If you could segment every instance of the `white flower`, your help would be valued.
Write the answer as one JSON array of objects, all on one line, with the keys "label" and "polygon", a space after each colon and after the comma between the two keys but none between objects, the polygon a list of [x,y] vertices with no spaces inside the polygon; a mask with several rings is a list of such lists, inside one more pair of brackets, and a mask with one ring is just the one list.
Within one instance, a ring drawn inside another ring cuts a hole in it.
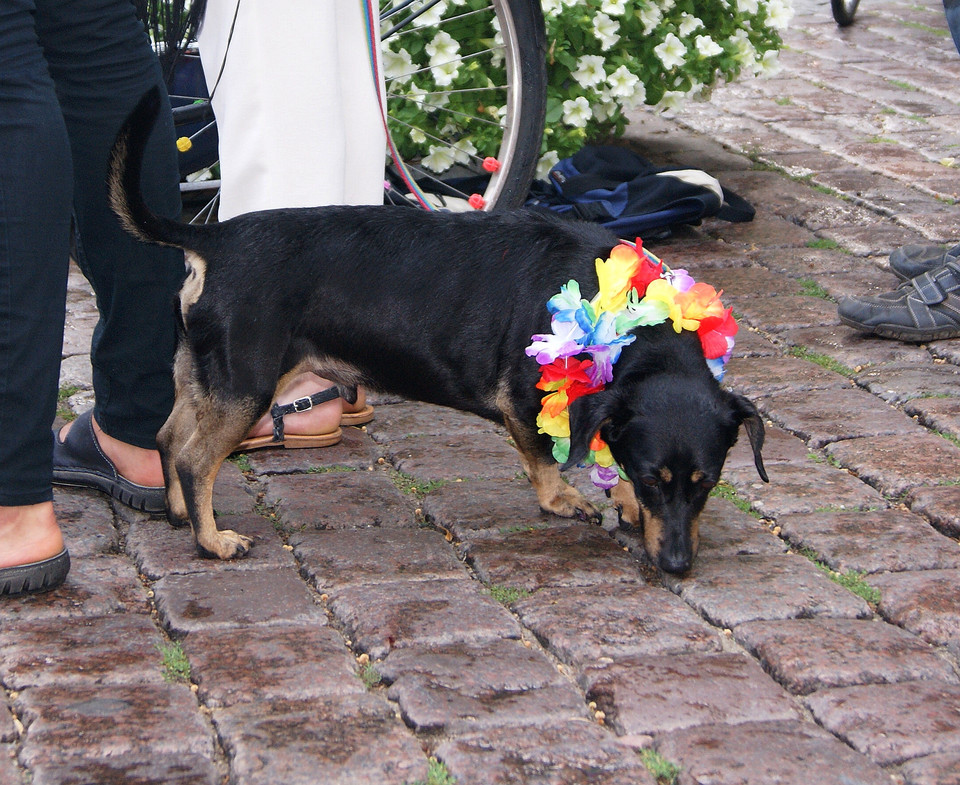
[{"label": "white flower", "polygon": [[451,167],[455,161],[455,155],[453,150],[448,146],[431,145],[429,148],[429,154],[421,160],[422,165],[436,173],[442,173]]},{"label": "white flower", "polygon": [[625,65],[621,65],[608,77],[607,82],[609,86],[611,95],[618,98],[628,98],[632,96],[636,90],[640,79],[628,69]]},{"label": "white flower", "polygon": [[715,56],[723,53],[723,48],[718,44],[708,35],[698,35],[695,40],[695,45],[700,55],[705,58]]},{"label": "white flower", "polygon": [[421,129],[415,127],[410,129],[409,135],[411,140],[418,145],[421,144],[427,140],[427,137]]},{"label": "white flower", "polygon": [[396,81],[400,83],[404,83],[409,81],[414,69],[411,56],[407,50],[403,48],[395,52],[386,47],[382,53],[382,62],[384,75],[387,81]]},{"label": "white flower", "polygon": [[563,120],[565,124],[577,128],[584,128],[592,116],[592,111],[589,103],[585,97],[580,96],[575,99],[564,101],[562,105],[563,109]]},{"label": "white flower", "polygon": [[601,43],[601,50],[606,51],[616,44],[620,39],[618,32],[620,28],[619,22],[615,21],[605,13],[597,13],[593,19],[593,24],[594,34]]},{"label": "white flower", "polygon": [[736,0],[736,7],[738,12],[745,15],[756,15],[758,11],[758,0]]},{"label": "white flower", "polygon": [[682,105],[684,94],[682,91],[666,91],[656,106],[657,110],[664,111],[677,108]]},{"label": "white flower", "polygon": [[781,30],[787,28],[794,15],[794,11],[788,0],[769,0],[767,7],[767,25],[774,29]]},{"label": "white flower", "polygon": [[563,9],[563,5],[562,0],[542,0],[541,4],[544,15],[548,16],[559,14]]},{"label": "white flower", "polygon": [[577,62],[577,70],[570,75],[583,87],[587,88],[595,86],[604,81],[606,77],[604,66],[605,58],[598,55],[584,55]]},{"label": "white flower", "polygon": [[443,15],[446,10],[446,0],[440,0],[437,4],[423,12],[417,19],[417,25],[428,27],[436,26],[442,19]]},{"label": "white flower", "polygon": [[757,64],[757,73],[764,78],[769,78],[777,75],[781,69],[781,65],[779,61],[779,52],[775,50],[769,50],[763,54],[761,59]]},{"label": "white flower", "polygon": [[638,13],[638,17],[644,27],[643,30],[644,35],[649,35],[657,26],[662,18],[662,13],[660,7],[654,4],[650,4],[642,8]]},{"label": "white flower", "polygon": [[437,86],[449,86],[459,71],[459,62],[457,58],[459,51],[459,43],[446,32],[441,30],[424,49],[430,57],[431,73]]},{"label": "white flower", "polygon": [[554,150],[550,150],[544,155],[539,160],[536,171],[536,179],[546,180],[553,166],[559,162],[559,154]]},{"label": "white flower", "polygon": [[664,41],[653,49],[655,53],[665,68],[668,69],[684,66],[685,62],[686,47],[683,42],[673,33],[668,33]]},{"label": "white flower", "polygon": [[681,15],[681,20],[678,31],[681,37],[686,37],[695,31],[705,26],[702,20],[684,11]]},{"label": "white flower", "polygon": [[611,16],[620,16],[624,14],[626,10],[626,0],[603,0],[601,7],[601,11]]},{"label": "white flower", "polygon": [[758,58],[756,50],[750,41],[748,33],[745,30],[741,29],[735,32],[728,40],[737,48],[734,57],[738,64],[744,67],[752,67]]},{"label": "white flower", "polygon": [[477,149],[473,143],[468,139],[464,138],[457,141],[453,149],[455,162],[462,164],[469,164],[472,158],[476,158]]}]

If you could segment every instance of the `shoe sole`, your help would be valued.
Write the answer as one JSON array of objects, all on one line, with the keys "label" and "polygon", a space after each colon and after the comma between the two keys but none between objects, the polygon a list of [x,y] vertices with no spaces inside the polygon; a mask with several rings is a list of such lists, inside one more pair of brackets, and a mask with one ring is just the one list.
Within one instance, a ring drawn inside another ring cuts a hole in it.
[{"label": "shoe sole", "polygon": [[960,326],[931,329],[909,328],[894,324],[866,325],[839,316],[841,323],[858,330],[886,338],[904,342],[919,343],[960,337]]},{"label": "shoe sole", "polygon": [[163,514],[166,508],[165,492],[156,500],[149,498],[146,492],[127,486],[120,482],[93,472],[73,471],[55,469],[53,475],[53,483],[60,486],[75,487],[99,491],[134,509],[151,514]]},{"label": "shoe sole", "polygon": [[64,549],[60,554],[49,559],[31,564],[0,569],[0,596],[14,597],[25,594],[47,591],[60,586],[64,581],[70,569],[70,559],[68,551]]}]

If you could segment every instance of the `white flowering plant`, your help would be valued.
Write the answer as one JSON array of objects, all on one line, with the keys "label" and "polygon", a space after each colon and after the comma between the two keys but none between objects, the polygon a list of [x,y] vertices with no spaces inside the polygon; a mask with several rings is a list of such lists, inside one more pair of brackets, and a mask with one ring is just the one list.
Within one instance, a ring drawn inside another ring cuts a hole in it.
[{"label": "white flowering plant", "polygon": [[[777,73],[781,33],[794,14],[789,0],[541,0],[546,23],[548,80],[546,127],[541,150],[541,177],[558,160],[573,154],[586,143],[622,135],[629,111],[643,104],[669,110],[686,98],[705,97],[718,81],[730,81],[741,75],[769,76]],[[387,42],[383,53],[394,139],[404,157],[419,157],[424,167],[440,172],[467,158],[496,155],[502,133],[499,124],[504,112],[504,91],[490,88],[506,83],[502,53],[496,47],[503,44],[493,16],[468,12],[488,7],[488,0],[441,0],[430,12],[433,24],[446,19],[441,28],[422,27],[419,34],[401,36]],[[434,139],[428,130],[441,125],[440,132]]]}]

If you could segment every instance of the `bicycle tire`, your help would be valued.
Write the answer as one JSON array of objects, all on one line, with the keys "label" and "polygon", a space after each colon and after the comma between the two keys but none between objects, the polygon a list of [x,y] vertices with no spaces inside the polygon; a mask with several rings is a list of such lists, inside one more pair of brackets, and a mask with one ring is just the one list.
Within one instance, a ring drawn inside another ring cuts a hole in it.
[{"label": "bicycle tire", "polygon": [[857,8],[859,4],[859,0],[831,0],[831,10],[836,23],[842,27],[853,25]]},{"label": "bicycle tire", "polygon": [[[416,129],[428,139],[459,144],[464,139],[442,139],[437,129],[454,127],[450,134],[462,134],[464,123],[479,122],[502,127],[502,133],[493,150],[481,150],[482,155],[463,155],[456,165],[441,173],[432,172],[423,163],[424,157],[416,152],[403,156],[404,163],[435,208],[464,209],[471,196],[477,193],[485,210],[518,206],[526,199],[536,170],[543,134],[547,83],[545,30],[541,8],[538,0],[467,0],[467,13],[451,5],[450,16],[428,26],[420,23],[436,0],[403,0],[402,5],[381,3],[381,20],[390,19],[390,14],[403,14],[400,24],[382,23],[389,34],[381,44],[386,48],[411,33],[426,35],[423,31],[442,30],[447,25],[458,25],[468,15],[472,24],[487,23],[499,28],[503,42],[501,49],[505,81],[474,94],[503,100],[503,119],[494,124],[483,115],[485,99],[477,98],[477,117],[466,118],[464,112],[456,112],[456,122],[443,118],[447,103],[441,90],[433,90],[432,95],[438,105],[430,127]],[[390,87],[404,82],[404,74],[387,75],[388,121],[392,137],[413,132],[411,124],[393,117],[404,113],[403,105],[411,99]],[[210,134],[210,123],[197,122],[204,110],[190,104],[173,109],[177,129],[203,127],[203,133]],[[388,167],[387,178],[391,185],[387,201],[396,201],[402,181],[393,167]],[[191,152],[194,157],[188,168],[207,168],[215,164],[215,155],[198,162],[196,150]],[[492,49],[480,56],[468,52],[457,61],[469,64],[496,50]],[[495,158],[500,168],[492,173],[483,169],[487,158]],[[201,182],[183,186],[185,190],[205,187]],[[209,185],[215,188],[219,181],[211,180]],[[409,201],[409,197],[401,193],[399,198]]]}]

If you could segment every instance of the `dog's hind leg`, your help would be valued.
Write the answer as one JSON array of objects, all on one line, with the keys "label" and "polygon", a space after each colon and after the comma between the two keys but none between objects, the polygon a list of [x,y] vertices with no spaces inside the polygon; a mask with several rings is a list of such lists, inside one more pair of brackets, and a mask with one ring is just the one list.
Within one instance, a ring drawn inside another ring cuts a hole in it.
[{"label": "dog's hind leg", "polygon": [[505,424],[521,457],[523,467],[536,493],[540,507],[545,511],[563,517],[573,517],[599,524],[602,518],[601,513],[575,488],[564,481],[559,470],[559,466],[546,451],[543,441],[538,434],[505,414]]},{"label": "dog's hind leg", "polygon": [[171,525],[178,527],[187,525],[190,521],[187,508],[176,467],[176,459],[191,435],[196,429],[196,414],[187,397],[178,395],[172,412],[156,437],[161,457],[166,493],[166,514]]},{"label": "dog's hind leg", "polygon": [[176,455],[174,462],[187,513],[192,526],[198,551],[201,556],[228,559],[244,555],[254,543],[251,538],[230,530],[218,530],[213,511],[213,485],[222,463],[246,434],[258,417],[258,408],[250,402],[219,403],[207,396],[197,403],[196,428]]}]

